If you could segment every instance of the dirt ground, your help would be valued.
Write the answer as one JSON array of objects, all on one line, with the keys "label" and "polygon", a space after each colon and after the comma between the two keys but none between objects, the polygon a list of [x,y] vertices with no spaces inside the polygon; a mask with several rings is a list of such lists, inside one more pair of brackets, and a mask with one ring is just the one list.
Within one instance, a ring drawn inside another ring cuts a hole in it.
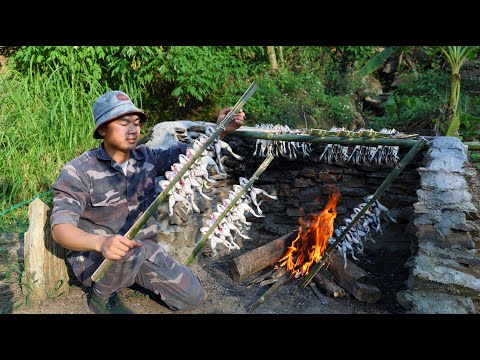
[{"label": "dirt ground", "polygon": [[[257,284],[248,286],[253,279],[274,269],[269,267],[241,282],[234,281],[231,275],[229,266],[232,259],[260,245],[248,241],[240,250],[230,252],[226,250],[213,257],[208,255],[208,250],[198,256],[190,267],[200,278],[206,290],[207,295],[204,301],[196,308],[186,311],[174,311],[170,310],[148,293],[135,285],[120,291],[120,296],[124,303],[132,309],[135,314],[396,314],[405,312],[395,300],[396,289],[402,286],[403,280],[399,279],[393,286],[392,277],[398,278],[399,274],[381,273],[371,273],[378,281],[377,285],[382,291],[382,296],[379,301],[373,304],[363,303],[352,297],[338,298],[330,298],[320,293],[320,298],[309,286],[305,288],[299,286],[301,279],[295,279],[280,288],[257,307],[252,310],[248,308],[261,297],[271,285],[260,286]],[[86,302],[86,293],[79,283],[73,282],[68,292],[56,297],[40,302],[29,301],[25,302],[19,285],[10,283],[9,287],[13,306],[7,313],[16,314],[91,314]]]}]

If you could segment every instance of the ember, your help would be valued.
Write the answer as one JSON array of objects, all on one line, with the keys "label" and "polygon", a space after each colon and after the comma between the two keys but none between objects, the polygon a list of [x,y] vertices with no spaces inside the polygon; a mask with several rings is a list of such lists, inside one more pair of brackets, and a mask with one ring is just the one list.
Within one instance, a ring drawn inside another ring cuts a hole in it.
[{"label": "ember", "polygon": [[318,263],[327,248],[328,240],[332,237],[334,229],[334,221],[337,215],[336,208],[339,196],[339,193],[331,193],[327,203],[321,213],[311,215],[305,220],[303,216],[300,216],[299,223],[300,224],[297,237],[293,240],[286,253],[279,261],[281,266],[286,266],[287,270],[294,274],[296,278],[307,274],[313,262]]}]

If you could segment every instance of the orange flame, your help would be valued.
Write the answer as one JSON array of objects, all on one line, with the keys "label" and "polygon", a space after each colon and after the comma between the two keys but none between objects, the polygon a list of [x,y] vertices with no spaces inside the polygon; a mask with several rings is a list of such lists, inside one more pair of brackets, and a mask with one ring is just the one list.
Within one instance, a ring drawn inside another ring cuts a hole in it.
[{"label": "orange flame", "polygon": [[331,193],[327,203],[322,211],[318,214],[313,214],[306,221],[301,215],[299,221],[300,225],[298,230],[297,237],[292,242],[284,256],[277,262],[281,262],[280,266],[286,266],[287,270],[295,274],[295,277],[307,275],[313,262],[318,263],[327,248],[328,243],[328,239],[332,237],[334,229],[334,221],[337,215],[336,208],[339,196],[339,193]]}]

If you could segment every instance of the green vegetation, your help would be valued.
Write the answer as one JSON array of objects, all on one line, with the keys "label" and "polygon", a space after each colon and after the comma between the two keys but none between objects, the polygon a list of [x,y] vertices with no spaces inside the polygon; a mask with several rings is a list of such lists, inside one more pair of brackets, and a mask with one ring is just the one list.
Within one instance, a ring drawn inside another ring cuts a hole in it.
[{"label": "green vegetation", "polygon": [[[53,182],[64,164],[82,152],[96,145],[97,140],[92,139],[93,124],[90,107],[93,99],[101,94],[107,88],[103,88],[92,78],[90,89],[85,89],[80,81],[66,78],[56,71],[50,73],[30,72],[26,76],[14,70],[10,70],[6,75],[0,78],[0,175],[0,208],[5,209],[50,189]],[[15,211],[4,215],[2,221],[7,221],[15,217]],[[18,209],[24,217],[26,209]],[[132,96],[137,92],[131,91]]]},{"label": "green vegetation", "polygon": [[[0,58],[0,282],[3,287],[0,299],[0,313],[11,313],[14,309],[29,303],[28,286],[23,284],[26,297],[19,299],[5,287],[22,285],[23,263],[13,250],[28,229],[27,204],[40,194],[43,201],[52,206],[51,187],[65,163],[100,143],[92,137],[94,125],[91,111],[94,100],[108,90],[122,90],[129,94],[134,102],[149,113],[149,118],[142,131],[144,135],[158,122],[181,119],[215,121],[219,110],[234,104],[253,80],[260,87],[246,105],[246,125],[266,123],[287,125],[293,128],[313,128],[328,129],[333,126],[342,126],[353,130],[363,127],[376,129],[392,128],[409,133],[428,135],[452,134],[468,141],[480,141],[480,88],[477,70],[471,79],[460,77],[469,60],[478,59],[479,47],[339,46],[335,47],[297,46],[277,47],[238,46],[30,46],[26,47],[0,47],[0,56],[6,56],[9,64],[4,68],[4,58]],[[364,97],[369,86],[363,81],[369,75],[381,83],[384,97],[378,106],[368,105]],[[470,151],[470,158],[480,170],[480,153]],[[61,294],[55,290],[48,297],[54,299]]]},{"label": "green vegetation", "polygon": [[371,127],[378,131],[384,128],[391,128],[402,129],[409,133],[414,133],[421,129],[427,128],[430,123],[439,116],[443,105],[448,96],[448,89],[449,77],[447,71],[440,69],[426,69],[425,71],[414,73],[407,73],[397,87],[389,93],[390,95],[386,102],[381,105],[384,111],[382,115],[373,117],[371,123]]},{"label": "green vegetation", "polygon": [[[357,76],[362,77],[375,71],[388,59],[398,55],[398,68],[400,69],[404,55],[411,71],[404,74],[408,83],[393,91],[387,102],[381,106],[386,112],[373,120],[373,127],[386,127],[395,125],[407,128],[426,128],[424,122],[430,119],[434,122],[434,135],[457,136],[464,140],[473,140],[478,134],[478,117],[468,112],[470,110],[457,111],[461,103],[468,104],[473,96],[467,95],[460,99],[460,86],[461,80],[460,71],[466,60],[474,60],[480,50],[480,47],[467,46],[405,47],[389,47],[376,54],[357,72]],[[443,90],[445,67],[445,62],[449,65],[450,75],[449,94],[445,100],[444,94],[438,94],[439,89]],[[417,81],[422,82],[418,87]]]},{"label": "green vegetation", "polygon": [[[279,123],[298,128],[325,128],[342,126],[354,129],[364,125],[378,130],[383,127],[394,127],[398,130],[433,135],[435,125],[442,116],[448,116],[442,109],[449,105],[451,80],[450,65],[444,54],[439,51],[429,53],[410,47],[341,46],[337,47],[275,47],[279,67],[274,69],[265,47],[219,46],[164,46],[32,46],[5,49],[0,46],[0,54],[8,56],[8,67],[0,72],[0,213],[49,190],[63,165],[81,153],[100,144],[91,135],[94,127],[91,110],[94,100],[105,91],[118,89],[127,92],[138,106],[146,110],[150,116],[143,132],[159,122],[180,119],[215,121],[219,109],[234,104],[251,82],[256,81],[260,88],[246,105],[247,125],[263,123]],[[480,105],[478,97],[468,91],[476,85],[462,82],[462,93],[458,100],[457,114],[460,121],[458,132],[467,142],[479,137]],[[362,83],[358,75],[370,74],[380,80],[389,98],[376,110],[363,106]],[[24,222],[27,218],[27,205],[0,215],[0,227]],[[388,88],[391,81],[380,66],[388,62],[397,63],[396,71],[402,73],[404,81],[395,88]],[[45,196],[42,200],[49,202],[51,198]]]},{"label": "green vegetation", "polygon": [[459,136],[460,118],[457,111],[460,99],[460,70],[467,59],[472,58],[476,51],[476,47],[466,46],[447,46],[440,48],[442,52],[447,58],[450,65],[451,75],[450,100],[449,103],[450,116],[446,119],[445,128],[442,132],[449,136]]},{"label": "green vegetation", "polygon": [[18,242],[23,233],[28,229],[28,223],[25,222],[19,223],[15,226],[6,228],[0,226],[0,287],[1,291],[0,298],[0,314],[10,313],[15,309],[26,304],[28,300],[28,295],[24,298],[19,298],[11,289],[12,285],[16,287],[21,283],[23,270],[23,262],[15,255],[15,251],[9,251],[11,245]]}]

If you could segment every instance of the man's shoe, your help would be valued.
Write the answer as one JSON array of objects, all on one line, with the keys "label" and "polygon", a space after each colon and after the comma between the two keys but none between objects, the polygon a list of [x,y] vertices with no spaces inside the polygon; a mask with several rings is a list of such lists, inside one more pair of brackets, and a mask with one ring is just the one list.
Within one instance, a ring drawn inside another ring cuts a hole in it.
[{"label": "man's shoe", "polygon": [[133,312],[122,303],[117,293],[113,293],[107,301],[98,296],[92,287],[89,293],[87,298],[87,302],[90,310],[96,314],[133,314]]}]

